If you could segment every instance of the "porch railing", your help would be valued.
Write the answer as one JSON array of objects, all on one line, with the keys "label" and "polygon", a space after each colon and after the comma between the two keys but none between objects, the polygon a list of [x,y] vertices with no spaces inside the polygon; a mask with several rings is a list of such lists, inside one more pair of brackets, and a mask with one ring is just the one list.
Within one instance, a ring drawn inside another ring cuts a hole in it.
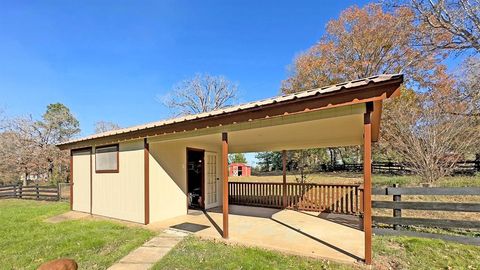
[{"label": "porch railing", "polygon": [[[325,212],[357,215],[363,212],[362,191],[360,185],[297,183],[287,183],[285,196],[286,202],[286,207],[294,209],[321,212]],[[229,182],[229,204],[278,208],[284,208],[283,197],[283,183],[253,182]]]}]

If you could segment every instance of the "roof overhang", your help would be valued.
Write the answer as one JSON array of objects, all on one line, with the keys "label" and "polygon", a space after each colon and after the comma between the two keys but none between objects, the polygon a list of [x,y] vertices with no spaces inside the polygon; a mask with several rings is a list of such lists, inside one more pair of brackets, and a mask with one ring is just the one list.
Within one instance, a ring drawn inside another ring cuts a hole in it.
[{"label": "roof overhang", "polygon": [[219,132],[228,131],[233,127],[255,122],[259,120],[280,118],[286,116],[296,115],[330,109],[339,107],[355,105],[363,103],[373,103],[372,120],[372,141],[378,141],[383,100],[399,95],[399,88],[403,81],[403,75],[399,74],[392,75],[382,75],[302,92],[298,93],[246,104],[206,113],[158,122],[136,127],[98,134],[57,145],[61,149],[72,149],[95,145],[103,145],[117,142],[142,138],[169,136],[173,134],[195,131],[191,134],[204,130]]}]

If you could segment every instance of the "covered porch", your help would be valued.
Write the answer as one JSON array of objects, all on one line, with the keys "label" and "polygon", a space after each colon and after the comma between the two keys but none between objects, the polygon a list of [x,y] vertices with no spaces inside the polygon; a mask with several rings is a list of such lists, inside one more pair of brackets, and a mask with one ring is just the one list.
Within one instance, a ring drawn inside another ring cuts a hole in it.
[{"label": "covered porch", "polygon": [[[230,107],[208,112],[166,120],[92,136],[62,144],[62,149],[87,147],[132,141],[143,144],[143,154],[135,159],[138,164],[124,167],[144,168],[141,174],[143,180],[143,194],[132,200],[138,202],[143,198],[144,224],[148,224],[152,221],[169,221],[168,227],[184,223],[202,224],[206,227],[199,233],[250,244],[267,245],[294,250],[310,246],[305,252],[340,260],[361,260],[370,265],[372,259],[371,202],[371,144],[378,140],[383,100],[399,95],[399,88],[403,81],[402,74],[385,74]],[[273,185],[257,186],[253,190],[241,185],[230,187],[228,176],[228,154],[242,152],[280,151],[362,145],[363,157],[363,190],[358,187],[335,186],[287,185],[284,171],[283,182]],[[340,212],[345,211],[355,217],[362,216],[363,231],[318,217],[302,210],[313,212]],[[200,207],[211,210],[195,214],[188,211],[194,196]],[[231,206],[230,201],[234,203],[276,207],[271,209]]]},{"label": "covered porch", "polygon": [[[201,197],[205,200],[205,208],[210,211],[189,214],[164,223],[168,227],[184,224],[208,226],[198,231],[200,235],[227,239],[245,244],[269,245],[278,249],[303,250],[302,255],[316,254],[320,257],[344,261],[363,261],[370,265],[372,258],[371,198],[371,144],[378,140],[383,100],[398,94],[398,88],[402,80],[402,76],[389,76],[337,85],[329,88],[313,90],[296,95],[261,101],[226,110],[213,118],[204,128],[190,128],[148,138],[148,143],[157,153],[161,149],[168,149],[168,145],[192,147],[217,158],[200,162],[203,172]],[[361,145],[363,153],[363,186],[329,185],[287,184],[285,170],[285,151],[315,148],[336,147]],[[228,154],[233,152],[283,151],[283,182],[273,184],[251,183],[246,185],[229,183],[228,174]],[[325,218],[319,218],[319,212],[347,214],[348,219],[355,220],[356,226],[346,226]],[[246,206],[269,206],[276,209],[245,207]]]},{"label": "covered porch", "polygon": [[[228,242],[248,246],[254,246],[302,256],[333,260],[341,262],[351,263],[363,260],[364,252],[364,234],[361,229],[362,225],[361,221],[358,217],[350,215],[324,214],[317,212],[307,212],[267,208],[232,205],[229,209],[229,223],[230,233]],[[222,228],[223,217],[221,206],[204,211],[190,209],[188,214],[148,225],[151,229],[160,231],[166,229],[186,231],[203,238],[221,240],[223,235]]]}]

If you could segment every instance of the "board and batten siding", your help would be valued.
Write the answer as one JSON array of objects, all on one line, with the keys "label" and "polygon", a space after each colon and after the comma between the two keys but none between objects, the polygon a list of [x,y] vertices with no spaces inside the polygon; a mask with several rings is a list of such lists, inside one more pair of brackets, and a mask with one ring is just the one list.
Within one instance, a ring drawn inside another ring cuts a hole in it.
[{"label": "board and batten siding", "polygon": [[73,173],[73,190],[74,198],[72,208],[73,210],[78,211],[90,213],[90,166],[91,162],[90,157],[90,150],[87,149],[83,150],[76,150],[72,151]]},{"label": "board and batten siding", "polygon": [[[98,215],[104,216],[141,223],[144,223],[144,154],[144,139],[127,142],[123,142],[119,144],[119,173],[95,173],[95,153],[92,157],[92,213]],[[74,203],[76,195],[74,193]]]},{"label": "board and batten siding", "polygon": [[[149,179],[150,187],[150,222],[159,221],[187,214],[187,177],[186,168],[187,164],[186,155],[187,148],[203,149],[207,152],[214,152],[218,154],[217,171],[217,177],[221,179],[222,175],[221,166],[221,141],[216,145],[212,145],[195,142],[190,142],[188,140],[180,140],[149,143],[150,155],[149,161],[150,175]],[[222,193],[221,186],[221,181],[219,181],[218,190],[218,198],[221,204]]]}]

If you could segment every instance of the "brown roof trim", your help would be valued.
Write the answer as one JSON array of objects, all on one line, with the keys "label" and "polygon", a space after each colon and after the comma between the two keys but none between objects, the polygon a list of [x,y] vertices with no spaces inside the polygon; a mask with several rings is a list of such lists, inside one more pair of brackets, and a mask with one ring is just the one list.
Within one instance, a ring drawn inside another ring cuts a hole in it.
[{"label": "brown roof trim", "polygon": [[[323,109],[360,103],[380,101],[389,97],[397,93],[398,88],[403,82],[403,75],[399,74],[393,75],[383,75],[369,78],[335,85],[330,87],[307,91],[292,95],[284,96],[254,103],[227,108],[221,112],[217,111],[203,114],[149,124],[137,128],[135,127],[105,134],[100,134],[64,143],[57,146],[61,149],[69,149],[73,147],[86,146],[94,144],[99,145],[107,144],[125,140],[142,138],[170,133],[181,132],[211,127],[221,126],[284,115]],[[380,76],[383,80],[377,80]],[[334,87],[334,90],[327,89]]]}]

